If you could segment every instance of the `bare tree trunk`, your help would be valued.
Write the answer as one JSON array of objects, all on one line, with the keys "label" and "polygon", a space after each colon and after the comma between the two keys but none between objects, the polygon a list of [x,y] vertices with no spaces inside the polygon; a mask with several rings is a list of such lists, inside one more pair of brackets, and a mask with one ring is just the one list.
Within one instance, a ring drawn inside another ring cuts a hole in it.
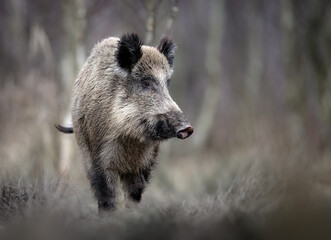
[{"label": "bare tree trunk", "polygon": [[155,24],[156,16],[155,12],[156,8],[155,9],[156,3],[156,1],[154,0],[145,0],[145,6],[147,10],[146,29],[145,43],[148,45],[150,45],[153,41],[155,37]]},{"label": "bare tree trunk", "polygon": [[172,27],[176,17],[179,10],[178,6],[179,0],[173,0],[172,7],[171,6],[171,11],[167,20],[166,23],[164,34],[167,35],[169,35],[172,29]]},{"label": "bare tree trunk", "polygon": [[[35,121],[40,124],[35,125],[44,130],[39,132],[38,137],[36,135],[35,144],[39,144],[40,150],[39,157],[34,158],[34,162],[29,171],[32,176],[40,176],[41,172],[53,171],[53,173],[57,171],[54,166],[58,162],[57,155],[57,151],[54,147],[54,143],[58,140],[56,135],[54,135],[54,130],[53,126],[50,126],[46,116],[49,116],[49,106],[43,105],[38,106],[38,113],[35,117]],[[34,22],[31,26],[29,44],[27,56],[30,66],[32,66],[27,74],[26,79],[33,79],[46,73],[42,73],[41,69],[45,70],[49,73],[54,74],[54,55],[50,40],[44,28],[41,24]],[[38,62],[38,67],[35,67],[33,63]],[[42,58],[39,58],[41,54]],[[33,145],[31,146],[35,147],[37,146]]]},{"label": "bare tree trunk", "polygon": [[[66,41],[66,47],[61,62],[60,70],[62,77],[62,87],[63,85],[65,103],[68,107],[64,112],[63,117],[63,121],[65,125],[71,124],[71,113],[70,102],[73,83],[80,68],[83,64],[86,58],[84,41],[86,22],[86,9],[84,0],[75,0],[73,1],[63,2],[63,23],[67,38]],[[59,170],[61,174],[67,173],[70,169],[73,156],[73,138],[74,137],[62,134],[60,138],[60,163]]]},{"label": "bare tree trunk", "polygon": [[8,4],[10,11],[8,23],[8,27],[10,38],[12,42],[11,43],[12,49],[11,47],[12,55],[16,58],[14,59],[20,63],[16,65],[21,66],[25,66],[26,64],[21,64],[26,60],[21,56],[25,56],[24,53],[26,54],[25,42],[27,41],[24,29],[26,27],[26,23],[24,17],[24,12],[26,8],[26,1],[18,0],[11,0],[13,1],[8,1]]},{"label": "bare tree trunk", "polygon": [[51,44],[44,27],[42,26],[38,23],[33,23],[35,24],[32,24],[30,35],[29,46],[28,59],[34,59],[37,55],[39,51],[42,53],[44,61],[44,65],[47,70],[51,70],[52,66],[54,66],[54,56]]},{"label": "bare tree trunk", "polygon": [[269,83],[268,92],[274,99],[280,110],[283,105],[284,107],[285,89],[285,77],[283,59],[283,51],[281,43],[280,20],[280,4],[278,1],[269,0],[263,1],[264,15],[264,43],[265,41],[264,55],[265,67],[266,71],[265,73]]},{"label": "bare tree trunk", "polygon": [[262,77],[263,69],[263,62],[262,57],[263,59],[262,44],[262,22],[261,15],[258,8],[256,1],[255,4],[251,3],[248,5],[249,9],[248,13],[249,13],[248,36],[248,62],[246,82],[245,87],[248,92],[249,98],[252,100],[257,100],[255,99],[259,94],[259,90],[260,82]]},{"label": "bare tree trunk", "polygon": [[[331,149],[327,147],[331,145],[331,106],[331,67],[327,67],[326,78],[325,91],[324,93],[321,100],[321,110],[322,120],[324,124],[325,129],[326,129],[323,133],[324,140],[323,147],[330,150]],[[325,16],[325,21],[326,27],[325,25],[325,31],[328,32],[328,39],[331,39],[331,35],[330,31],[327,31],[326,29],[331,29],[331,5],[329,2],[328,12]],[[326,66],[331,66],[331,59],[329,56],[326,61]],[[329,46],[329,51],[330,49],[330,44]]]},{"label": "bare tree trunk", "polygon": [[196,133],[194,136],[194,142],[196,147],[200,149],[206,145],[207,140],[210,135],[215,118],[215,115],[217,111],[217,105],[219,101],[220,97],[220,86],[221,66],[220,57],[222,41],[222,33],[223,29],[222,25],[223,21],[223,9],[224,1],[213,0],[211,7],[210,19],[209,28],[209,33],[207,41],[206,56],[206,60],[205,60],[207,76],[208,81],[206,91],[205,91],[200,113],[196,123]]}]

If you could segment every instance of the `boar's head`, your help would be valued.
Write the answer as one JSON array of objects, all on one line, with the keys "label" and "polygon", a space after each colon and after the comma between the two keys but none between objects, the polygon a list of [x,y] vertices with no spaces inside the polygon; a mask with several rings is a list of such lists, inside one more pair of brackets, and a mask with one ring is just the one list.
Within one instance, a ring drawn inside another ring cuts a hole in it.
[{"label": "boar's head", "polygon": [[116,73],[119,80],[118,84],[120,89],[117,94],[114,103],[113,115],[115,115],[116,121],[127,135],[144,140],[161,141],[173,137],[184,139],[190,136],[193,132],[193,128],[188,121],[181,110],[171,97],[169,93],[168,88],[173,70],[175,45],[169,38],[162,38],[158,47],[144,46],[136,34],[126,34],[119,40],[115,56],[118,65]]}]

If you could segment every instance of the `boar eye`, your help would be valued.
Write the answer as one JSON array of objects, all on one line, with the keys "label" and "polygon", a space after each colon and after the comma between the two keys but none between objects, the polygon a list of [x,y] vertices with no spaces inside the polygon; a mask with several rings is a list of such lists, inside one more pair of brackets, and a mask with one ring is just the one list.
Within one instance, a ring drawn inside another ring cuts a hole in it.
[{"label": "boar eye", "polygon": [[145,89],[152,89],[153,85],[152,84],[152,80],[148,78],[144,79],[142,81],[142,87]]}]

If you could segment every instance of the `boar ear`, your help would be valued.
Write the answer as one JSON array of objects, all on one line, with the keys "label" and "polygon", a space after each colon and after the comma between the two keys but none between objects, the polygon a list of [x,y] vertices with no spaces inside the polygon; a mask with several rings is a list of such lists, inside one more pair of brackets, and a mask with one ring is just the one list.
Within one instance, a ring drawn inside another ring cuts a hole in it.
[{"label": "boar ear", "polygon": [[158,47],[157,48],[160,52],[164,54],[167,59],[170,66],[171,67],[173,67],[174,58],[174,54],[176,47],[176,46],[173,41],[166,37],[162,37],[162,38]]},{"label": "boar ear", "polygon": [[118,44],[118,48],[116,54],[116,58],[119,64],[119,66],[129,71],[131,71],[133,66],[134,66],[142,56],[142,49],[141,51],[142,42],[138,36],[139,35],[135,34],[131,33],[132,34],[126,34],[122,36]]}]

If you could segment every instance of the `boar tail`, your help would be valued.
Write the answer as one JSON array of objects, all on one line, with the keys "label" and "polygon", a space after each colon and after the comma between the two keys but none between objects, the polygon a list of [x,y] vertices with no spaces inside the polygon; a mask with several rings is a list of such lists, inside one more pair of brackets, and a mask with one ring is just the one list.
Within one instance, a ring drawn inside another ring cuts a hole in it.
[{"label": "boar tail", "polygon": [[73,127],[67,127],[57,124],[59,125],[55,125],[55,126],[60,132],[64,133],[69,134],[73,133]]}]

